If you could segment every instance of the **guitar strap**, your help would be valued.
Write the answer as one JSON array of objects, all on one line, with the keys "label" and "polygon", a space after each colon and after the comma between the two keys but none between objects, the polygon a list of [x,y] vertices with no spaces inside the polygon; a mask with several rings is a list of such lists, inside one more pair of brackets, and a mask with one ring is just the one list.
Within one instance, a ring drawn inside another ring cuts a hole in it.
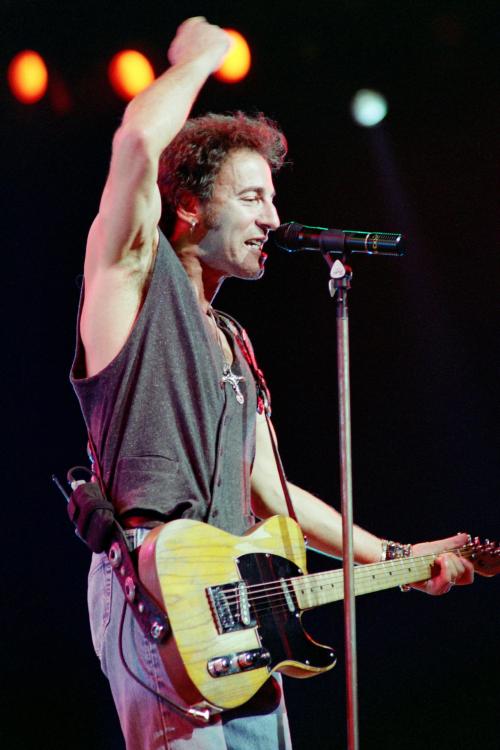
[{"label": "guitar strap", "polygon": [[[151,596],[140,580],[127,541],[124,530],[115,518],[113,506],[107,498],[94,444],[89,431],[88,442],[89,453],[92,463],[92,474],[97,481],[72,482],[73,491],[69,501],[68,512],[71,520],[76,526],[78,535],[93,551],[99,553],[105,551],[133,614],[146,637],[158,645],[171,633],[168,618],[164,611]],[[67,476],[71,477],[71,469]]]},{"label": "guitar strap", "polygon": [[[265,416],[278,473],[289,516],[300,526],[287,485],[287,481],[282,461],[280,456],[274,431],[271,422],[271,397],[262,371],[258,366],[251,342],[244,328],[230,315],[216,311],[217,315],[221,318],[236,341],[253,375],[257,392],[257,411]],[[305,542],[307,540],[304,534]]]}]

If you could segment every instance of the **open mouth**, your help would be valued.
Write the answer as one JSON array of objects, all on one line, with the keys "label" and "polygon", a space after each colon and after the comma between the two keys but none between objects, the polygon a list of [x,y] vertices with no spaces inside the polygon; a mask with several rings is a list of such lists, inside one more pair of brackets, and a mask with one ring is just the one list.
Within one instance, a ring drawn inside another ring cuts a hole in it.
[{"label": "open mouth", "polygon": [[264,243],[264,240],[249,240],[245,242],[247,246],[257,250],[261,251]]},{"label": "open mouth", "polygon": [[260,268],[263,268],[265,262],[268,256],[263,250],[263,247],[268,237],[262,237],[260,238],[254,238],[246,241],[245,245],[259,254],[258,260]]}]

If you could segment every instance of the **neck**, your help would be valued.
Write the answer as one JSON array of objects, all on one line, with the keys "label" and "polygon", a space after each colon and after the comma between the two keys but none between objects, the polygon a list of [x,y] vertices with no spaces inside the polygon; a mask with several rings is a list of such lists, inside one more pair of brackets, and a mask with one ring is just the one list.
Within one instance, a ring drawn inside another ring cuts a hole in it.
[{"label": "neck", "polygon": [[200,258],[200,252],[197,244],[184,237],[174,237],[170,241],[192,284],[199,304],[204,313],[208,311],[225,277],[218,272],[211,269],[204,265]]}]

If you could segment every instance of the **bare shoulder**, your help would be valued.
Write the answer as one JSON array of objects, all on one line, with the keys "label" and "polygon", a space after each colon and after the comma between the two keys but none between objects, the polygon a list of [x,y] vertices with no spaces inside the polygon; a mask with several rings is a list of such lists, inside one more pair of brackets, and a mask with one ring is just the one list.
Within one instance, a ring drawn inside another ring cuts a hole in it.
[{"label": "bare shoulder", "polygon": [[101,245],[106,242],[106,235],[103,231],[98,216],[91,228],[88,239],[84,273],[85,283],[85,293],[80,324],[80,332],[85,351],[86,367],[87,376],[95,375],[108,365],[120,351],[129,336],[141,307],[149,285],[158,243],[158,231],[139,252],[123,254],[120,260],[111,264],[102,263],[103,249]]}]

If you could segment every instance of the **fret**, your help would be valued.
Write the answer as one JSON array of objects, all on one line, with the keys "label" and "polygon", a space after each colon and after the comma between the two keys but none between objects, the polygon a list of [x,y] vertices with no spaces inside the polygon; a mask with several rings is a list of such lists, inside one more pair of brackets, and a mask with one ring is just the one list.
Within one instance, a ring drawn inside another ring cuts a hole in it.
[{"label": "fret", "polygon": [[[402,558],[386,562],[357,566],[354,570],[354,589],[357,596],[428,579],[431,575],[431,569],[435,559],[435,555],[427,555],[422,557],[410,558]],[[300,609],[306,609],[344,599],[343,578],[343,570],[330,571],[293,578],[292,583],[297,600]]]}]

